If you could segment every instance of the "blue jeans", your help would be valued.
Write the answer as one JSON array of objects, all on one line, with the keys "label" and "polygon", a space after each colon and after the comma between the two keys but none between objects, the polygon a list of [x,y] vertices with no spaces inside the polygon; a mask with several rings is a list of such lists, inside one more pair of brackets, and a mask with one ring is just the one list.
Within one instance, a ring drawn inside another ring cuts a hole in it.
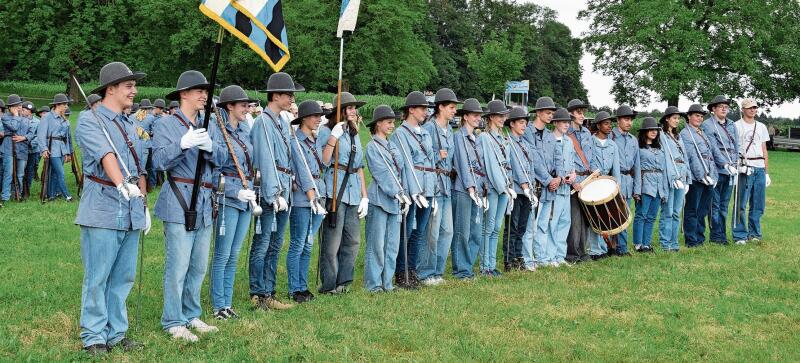
[{"label": "blue jeans", "polygon": [[636,201],[636,208],[633,226],[633,237],[635,245],[651,246],[652,234],[659,209],[661,205],[661,198],[644,194],[640,196],[640,201]]},{"label": "blue jeans", "polygon": [[53,198],[60,194],[65,198],[70,196],[65,181],[63,162],[63,157],[50,157],[49,159],[50,165],[49,184],[47,192],[47,198]]},{"label": "blue jeans", "polygon": [[[405,247],[403,243],[400,244],[399,253],[400,258],[397,259],[396,270],[397,273],[404,272],[406,268],[406,252],[407,254],[407,262],[409,271],[415,271],[418,264],[418,256],[422,247],[427,241],[427,234],[432,208],[419,208],[412,203],[407,216],[405,235],[407,238],[407,243]],[[433,199],[428,198],[429,202]]]},{"label": "blue jeans", "polygon": [[567,246],[566,240],[569,232],[571,218],[570,201],[569,195],[557,195],[554,200],[540,202],[538,214],[540,217],[537,224],[537,233],[534,246],[535,260],[535,264],[543,264],[553,262],[561,262],[565,261]]},{"label": "blue jeans", "polygon": [[688,193],[686,194],[683,221],[684,239],[687,247],[694,247],[702,245],[705,241],[706,219],[708,215],[712,200],[712,186],[706,185],[698,181],[694,181],[690,186]]},{"label": "blue jeans", "polygon": [[659,222],[659,235],[660,245],[663,250],[679,250],[679,235],[681,211],[683,210],[686,191],[683,189],[678,189],[670,188],[665,202],[662,202],[661,209],[661,214]]},{"label": "blue jeans", "polygon": [[709,240],[712,242],[723,243],[727,243],[726,223],[727,223],[728,208],[733,187],[730,183],[731,177],[728,175],[720,174],[717,184],[712,193],[711,222]]},{"label": "blue jeans", "polygon": [[3,171],[2,180],[2,194],[0,197],[3,201],[7,201],[10,199],[12,186],[12,177],[13,157],[10,152],[2,155],[2,167]]},{"label": "blue jeans", "polygon": [[226,206],[223,211],[224,216],[225,236],[220,235],[220,227],[224,221],[222,215],[218,216],[214,233],[216,233],[210,280],[211,302],[213,310],[217,310],[228,307],[232,307],[232,299],[234,283],[238,259],[242,244],[249,228],[251,217],[251,211],[242,211],[230,206]]},{"label": "blue jeans", "polygon": [[37,172],[38,172],[39,158],[39,153],[28,153],[28,159],[26,164],[24,180],[24,186],[25,184],[30,192],[30,187]]},{"label": "blue jeans", "polygon": [[[753,238],[762,238],[762,233],[760,221],[765,209],[765,193],[766,185],[765,172],[764,168],[753,168],[753,173],[748,176],[740,174],[739,181],[738,204],[736,214],[736,224],[733,229],[733,239],[737,241]],[[745,217],[746,208],[749,204],[749,211]]]},{"label": "blue jeans", "polygon": [[[615,236],[617,243],[616,252],[620,254],[624,254],[628,252],[628,231],[629,230],[625,229]],[[625,199],[629,209],[630,209],[632,198],[630,199]]]},{"label": "blue jeans", "polygon": [[315,236],[325,216],[312,214],[310,207],[293,207],[290,214],[290,243],[286,259],[287,272],[288,276],[288,289],[289,294],[306,291],[308,290],[308,281],[309,267]]},{"label": "blue jeans", "polygon": [[161,323],[164,330],[177,326],[185,326],[190,321],[201,316],[202,310],[200,299],[201,288],[207,268],[212,226],[202,227],[194,231],[186,231],[184,224],[164,222],[165,247],[164,290],[164,304]]},{"label": "blue jeans", "polygon": [[452,208],[451,197],[440,196],[435,198],[438,204],[438,208],[437,215],[431,215],[426,242],[420,249],[420,256],[417,263],[417,271],[420,279],[425,279],[431,277],[442,277],[444,273],[445,267],[453,236],[453,231]]},{"label": "blue jeans", "polygon": [[483,226],[482,223],[482,217],[483,209],[476,206],[467,193],[454,190],[452,196],[454,234],[452,248],[452,257],[451,262],[453,275],[458,278],[469,278],[474,276],[473,269],[482,239]]},{"label": "blue jeans", "polygon": [[134,282],[136,271],[137,251],[139,240],[139,231],[121,231],[99,228],[81,227],[80,233],[81,249],[81,257],[84,269],[81,300],[80,335],[84,346],[99,344],[115,344],[124,338],[129,326],[127,313],[126,300]]},{"label": "blue jeans", "polygon": [[537,219],[539,207],[535,208],[531,208],[527,222],[525,232],[522,237],[522,256],[526,267],[532,267],[535,265],[534,258],[534,241],[537,230]]},{"label": "blue jeans", "polygon": [[399,251],[400,241],[401,214],[388,214],[378,206],[371,204],[366,217],[366,240],[364,278],[364,286],[366,290],[373,292],[384,290],[389,291],[394,289],[392,282],[394,276],[397,256]]},{"label": "blue jeans", "polygon": [[[276,280],[277,266],[280,251],[283,245],[283,238],[290,211],[275,212],[271,207],[263,208],[263,213],[260,217],[261,229],[262,233],[254,235],[252,240],[249,263],[249,275],[250,295],[268,296],[274,293]],[[262,203],[262,205],[269,205],[269,203]]]},{"label": "blue jeans", "polygon": [[497,248],[500,231],[508,202],[508,194],[498,194],[491,190],[488,194],[489,208],[485,222],[486,232],[483,237],[481,262],[480,267],[481,271],[492,271],[496,269],[496,262]]}]

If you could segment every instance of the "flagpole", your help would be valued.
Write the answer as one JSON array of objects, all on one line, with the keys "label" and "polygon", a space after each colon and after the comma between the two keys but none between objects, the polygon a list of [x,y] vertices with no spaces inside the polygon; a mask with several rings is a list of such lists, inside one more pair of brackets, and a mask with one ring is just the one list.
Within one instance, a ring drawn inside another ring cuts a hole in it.
[{"label": "flagpole", "polygon": [[[196,166],[195,176],[193,182],[193,187],[189,209],[184,212],[186,231],[193,231],[197,229],[196,224],[197,212],[196,210],[200,186],[204,171],[205,161],[205,151],[199,149],[199,153]],[[217,79],[217,74],[220,55],[221,45],[224,29],[220,26],[214,50],[214,55],[210,78],[210,85],[208,89],[208,95],[205,107],[204,117],[202,127],[207,130],[208,129],[213,103],[213,97]]]},{"label": "flagpole", "polygon": [[[344,32],[340,40],[340,47],[339,64],[338,75],[337,90],[336,121],[341,123],[341,101],[342,85],[343,63]],[[333,155],[334,159],[333,184],[332,203],[332,212],[336,213],[337,205],[337,194],[339,159],[339,144],[338,140],[335,146]]]}]

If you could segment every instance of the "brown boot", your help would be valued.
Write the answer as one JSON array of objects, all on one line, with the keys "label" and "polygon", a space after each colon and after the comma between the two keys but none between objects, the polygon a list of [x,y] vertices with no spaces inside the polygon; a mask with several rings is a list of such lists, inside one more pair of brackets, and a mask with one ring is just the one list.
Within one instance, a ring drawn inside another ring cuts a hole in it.
[{"label": "brown boot", "polygon": [[261,298],[261,302],[265,309],[276,310],[286,310],[295,306],[291,304],[285,304],[279,301],[273,296],[268,296],[265,298]]}]

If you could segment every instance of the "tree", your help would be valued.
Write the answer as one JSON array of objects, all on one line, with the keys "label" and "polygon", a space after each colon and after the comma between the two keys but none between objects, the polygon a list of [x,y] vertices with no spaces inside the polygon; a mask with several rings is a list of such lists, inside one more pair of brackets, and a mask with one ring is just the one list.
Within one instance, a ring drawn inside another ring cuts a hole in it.
[{"label": "tree", "polygon": [[629,0],[589,0],[587,9],[580,12],[579,18],[592,22],[585,40],[587,49],[597,58],[593,67],[614,78],[613,93],[617,101],[635,104],[647,102],[653,92],[671,105],[677,105],[680,95],[695,100],[706,100],[717,94],[726,94],[731,97],[754,97],[769,105],[795,100],[800,92],[800,42],[796,36],[800,30],[800,4],[796,1],[770,0],[680,0],[633,1]]},{"label": "tree", "polygon": [[506,81],[518,79],[525,64],[518,45],[510,47],[507,40],[501,39],[499,40],[492,40],[486,43],[480,53],[473,51],[467,51],[469,70],[473,72],[477,75],[477,84],[485,95],[502,95],[505,88]]}]

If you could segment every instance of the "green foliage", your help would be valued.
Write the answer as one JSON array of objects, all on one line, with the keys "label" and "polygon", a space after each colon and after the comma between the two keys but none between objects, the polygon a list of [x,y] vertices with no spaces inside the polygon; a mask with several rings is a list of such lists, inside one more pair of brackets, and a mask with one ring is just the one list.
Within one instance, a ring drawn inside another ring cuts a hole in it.
[{"label": "green foliage", "polygon": [[652,92],[675,106],[680,96],[695,100],[707,100],[717,94],[726,94],[731,97],[754,97],[769,105],[795,100],[800,92],[800,41],[796,35],[800,30],[800,3],[795,1],[757,0],[719,0],[711,2],[661,0],[649,1],[615,1],[589,0],[587,9],[581,12],[580,17],[592,23],[586,40],[588,50],[596,56],[595,68],[613,77],[615,82],[612,92],[620,103],[648,103]]},{"label": "green foliage", "polygon": [[522,57],[519,53],[519,46],[510,47],[507,41],[499,40],[491,40],[484,45],[484,47],[480,53],[469,51],[467,53],[468,64],[469,70],[477,74],[477,84],[484,92],[498,95],[500,98],[505,88],[505,84],[507,80],[517,79],[521,75],[521,71],[524,64]]}]

